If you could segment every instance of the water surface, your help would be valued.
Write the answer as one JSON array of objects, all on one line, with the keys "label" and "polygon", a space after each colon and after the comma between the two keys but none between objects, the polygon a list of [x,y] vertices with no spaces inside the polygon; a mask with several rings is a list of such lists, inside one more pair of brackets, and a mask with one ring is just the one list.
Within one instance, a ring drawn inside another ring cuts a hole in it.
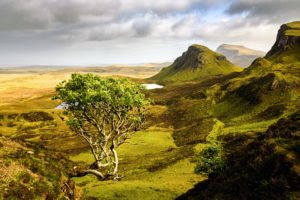
[{"label": "water surface", "polygon": [[152,84],[141,84],[146,87],[147,90],[155,89],[159,89],[164,87],[161,85],[150,83]]}]

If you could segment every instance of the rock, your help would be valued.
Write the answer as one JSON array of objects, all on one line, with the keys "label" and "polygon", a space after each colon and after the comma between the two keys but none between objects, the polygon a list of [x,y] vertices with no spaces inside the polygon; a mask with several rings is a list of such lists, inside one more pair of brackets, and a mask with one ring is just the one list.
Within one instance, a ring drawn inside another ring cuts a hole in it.
[{"label": "rock", "polygon": [[32,151],[27,151],[28,154],[34,154],[34,152]]},{"label": "rock", "polygon": [[268,58],[276,54],[280,53],[296,48],[300,48],[300,21],[295,21],[297,22],[292,22],[287,24],[283,24],[280,28],[278,32],[276,41],[271,50],[267,53],[266,58]]}]

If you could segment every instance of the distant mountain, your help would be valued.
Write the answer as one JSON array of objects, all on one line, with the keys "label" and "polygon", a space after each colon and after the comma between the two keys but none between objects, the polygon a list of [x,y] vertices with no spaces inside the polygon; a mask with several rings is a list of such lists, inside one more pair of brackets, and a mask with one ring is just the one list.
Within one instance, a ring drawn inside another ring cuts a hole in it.
[{"label": "distant mountain", "polygon": [[171,82],[190,81],[204,79],[208,77],[222,74],[226,74],[232,72],[241,70],[236,66],[226,59],[226,57],[221,54],[215,52],[204,46],[200,45],[193,45],[188,48],[188,50],[175,60],[173,64],[168,67],[162,69],[159,74],[155,75],[152,79],[162,82]]},{"label": "distant mountain", "polygon": [[145,78],[150,77],[158,73],[162,68],[171,64],[172,63],[167,62],[163,63],[153,63],[135,64],[131,66],[123,64],[117,65],[93,66],[85,66],[87,67],[79,66],[73,66],[75,67],[69,66],[24,66],[14,67],[0,68],[0,74],[27,74],[54,73],[68,74],[69,73],[78,73],[82,72],[87,73],[97,73],[105,76],[109,75],[114,76],[121,76]]},{"label": "distant mountain", "polygon": [[266,53],[262,51],[254,50],[240,45],[222,44],[217,48],[216,52],[220,53],[226,56],[230,61],[236,65],[243,67],[248,67],[256,58],[265,56]]}]

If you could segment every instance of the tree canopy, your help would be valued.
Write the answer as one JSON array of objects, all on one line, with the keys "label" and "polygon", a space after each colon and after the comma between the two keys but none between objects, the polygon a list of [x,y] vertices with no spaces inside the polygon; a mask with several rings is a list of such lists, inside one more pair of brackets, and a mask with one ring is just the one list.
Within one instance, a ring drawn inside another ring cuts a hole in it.
[{"label": "tree canopy", "polygon": [[84,174],[92,173],[102,179],[112,176],[118,179],[118,157],[116,148],[126,140],[130,134],[138,130],[144,120],[145,107],[148,102],[143,93],[143,86],[133,82],[125,78],[101,78],[92,74],[72,74],[71,79],[60,83],[56,88],[57,94],[53,99],[59,99],[66,104],[66,111],[68,118],[67,123],[72,131],[84,138],[89,145],[96,161],[88,169],[79,173]]}]

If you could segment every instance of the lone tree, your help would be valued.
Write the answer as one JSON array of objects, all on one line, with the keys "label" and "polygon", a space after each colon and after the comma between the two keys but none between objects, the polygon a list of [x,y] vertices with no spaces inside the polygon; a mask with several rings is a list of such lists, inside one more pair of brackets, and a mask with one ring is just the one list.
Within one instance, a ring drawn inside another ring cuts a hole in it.
[{"label": "lone tree", "polygon": [[84,138],[89,145],[95,161],[89,168],[78,172],[77,176],[82,176],[88,174],[93,174],[101,179],[105,179],[111,177],[118,180],[118,167],[119,161],[116,149],[128,138],[128,136],[138,130],[144,120],[144,116],[145,106],[148,102],[142,92],[143,86],[132,82],[124,78],[103,78],[90,74],[80,75],[82,74],[72,74],[71,79],[60,83],[56,88],[57,94],[53,99],[59,99],[66,104],[66,112],[68,117],[67,124],[76,134]]}]

